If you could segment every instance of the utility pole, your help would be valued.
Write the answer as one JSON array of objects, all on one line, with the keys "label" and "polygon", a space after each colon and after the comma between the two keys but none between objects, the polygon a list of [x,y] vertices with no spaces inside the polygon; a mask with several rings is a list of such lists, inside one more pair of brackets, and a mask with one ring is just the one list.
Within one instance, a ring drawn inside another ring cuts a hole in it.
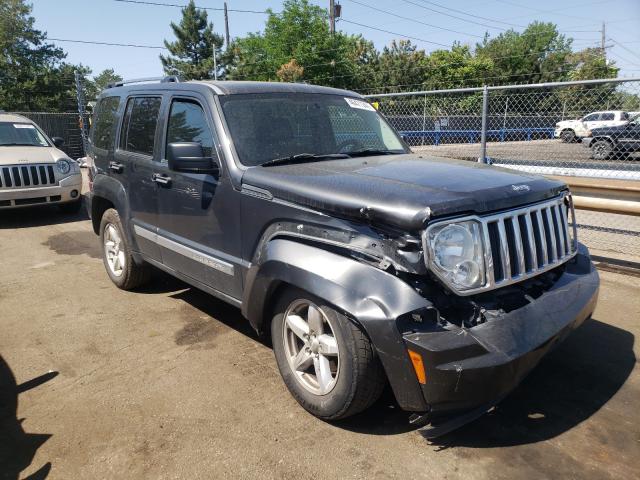
[{"label": "utility pole", "polygon": [[329,15],[330,29],[330,33],[333,34],[335,33],[335,0],[329,0]]},{"label": "utility pole", "polygon": [[226,46],[228,50],[230,43],[229,24],[228,17],[227,2],[224,2],[224,10],[225,30],[225,34]]},{"label": "utility pole", "polygon": [[217,61],[216,46],[214,42],[213,44],[213,53],[214,73],[214,78],[217,82],[218,78],[217,65]]},{"label": "utility pole", "polygon": [[603,57],[606,61],[606,25],[604,21],[602,22],[601,39],[601,49]]}]

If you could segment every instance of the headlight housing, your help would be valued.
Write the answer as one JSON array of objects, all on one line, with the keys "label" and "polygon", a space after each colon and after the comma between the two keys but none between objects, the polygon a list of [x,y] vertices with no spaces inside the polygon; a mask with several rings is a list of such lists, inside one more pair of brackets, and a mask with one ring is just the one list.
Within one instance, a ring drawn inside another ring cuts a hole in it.
[{"label": "headlight housing", "polygon": [[474,220],[431,225],[424,233],[425,251],[430,269],[443,281],[457,291],[464,291],[479,288],[485,285],[486,277],[485,272],[484,251],[481,224]]},{"label": "headlight housing", "polygon": [[56,167],[59,173],[63,175],[65,175],[69,173],[71,169],[71,165],[70,164],[67,160],[61,159],[56,162]]}]

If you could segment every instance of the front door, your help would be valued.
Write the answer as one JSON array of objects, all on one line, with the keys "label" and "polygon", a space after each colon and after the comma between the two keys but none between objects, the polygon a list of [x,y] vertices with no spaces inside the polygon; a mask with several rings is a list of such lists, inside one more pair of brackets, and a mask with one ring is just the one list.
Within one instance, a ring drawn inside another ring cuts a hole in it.
[{"label": "front door", "polygon": [[179,97],[171,98],[164,129],[163,151],[166,152],[166,145],[175,142],[199,142],[203,147],[206,156],[212,156],[221,168],[215,174],[171,171],[165,157],[154,166],[154,173],[159,180],[158,187],[158,242],[161,248],[162,262],[169,267],[227,295],[237,298],[241,296],[240,245],[239,201],[220,160],[210,112],[202,106],[207,105],[200,97]]}]

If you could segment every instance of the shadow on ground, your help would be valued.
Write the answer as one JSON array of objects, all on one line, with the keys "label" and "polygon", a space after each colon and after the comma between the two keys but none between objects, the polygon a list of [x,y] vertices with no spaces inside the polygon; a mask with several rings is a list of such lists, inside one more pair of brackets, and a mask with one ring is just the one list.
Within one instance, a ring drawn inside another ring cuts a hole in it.
[{"label": "shadow on ground", "polygon": [[[630,332],[593,319],[587,321],[539,364],[515,391],[502,401],[494,411],[451,433],[430,442],[443,448],[455,446],[486,448],[534,443],[555,437],[588,419],[607,403],[625,383],[637,361],[633,352],[634,336]],[[382,435],[393,435],[415,430],[408,422],[409,414],[399,408],[388,388],[378,402],[365,412],[334,424],[340,428],[365,434]],[[198,290],[190,288],[181,282],[165,279],[163,284],[170,289],[186,288],[173,294],[172,297],[184,301],[212,318],[252,339],[270,345],[267,340],[258,336],[238,310]]]},{"label": "shadow on ground", "polygon": [[57,206],[50,205],[48,206],[39,206],[27,207],[9,210],[0,210],[0,229],[11,229],[37,227],[56,224],[72,223],[87,220],[88,216],[84,208],[81,208],[79,212],[75,213],[64,213]]},{"label": "shadow on ground", "polygon": [[477,448],[488,448],[510,446],[533,443],[556,437],[588,419],[604,406],[624,384],[634,367],[636,360],[633,350],[634,336],[629,332],[594,319],[589,320],[537,366],[518,388],[502,401],[493,412],[458,430],[432,441],[443,448],[458,446]]},{"label": "shadow on ground", "polygon": [[[51,435],[26,433],[22,426],[23,419],[17,419],[18,395],[42,384],[57,376],[57,372],[50,372],[28,381],[20,385],[16,385],[15,377],[5,360],[0,355],[0,479],[7,480],[17,480],[23,470],[29,467],[39,447],[47,441]],[[34,473],[24,479],[37,480],[46,478],[51,469],[51,463],[47,462]]]}]

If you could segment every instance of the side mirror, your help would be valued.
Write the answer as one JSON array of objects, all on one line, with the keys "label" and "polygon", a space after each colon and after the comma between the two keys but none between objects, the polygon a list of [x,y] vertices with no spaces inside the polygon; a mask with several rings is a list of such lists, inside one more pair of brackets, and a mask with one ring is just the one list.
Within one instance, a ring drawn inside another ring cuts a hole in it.
[{"label": "side mirror", "polygon": [[65,143],[64,138],[60,137],[52,137],[51,139],[53,143],[56,148],[61,148],[64,144]]},{"label": "side mirror", "polygon": [[167,155],[168,165],[171,170],[176,171],[211,173],[218,171],[218,166],[213,158],[205,156],[203,148],[201,144],[197,142],[175,142],[167,145]]}]

